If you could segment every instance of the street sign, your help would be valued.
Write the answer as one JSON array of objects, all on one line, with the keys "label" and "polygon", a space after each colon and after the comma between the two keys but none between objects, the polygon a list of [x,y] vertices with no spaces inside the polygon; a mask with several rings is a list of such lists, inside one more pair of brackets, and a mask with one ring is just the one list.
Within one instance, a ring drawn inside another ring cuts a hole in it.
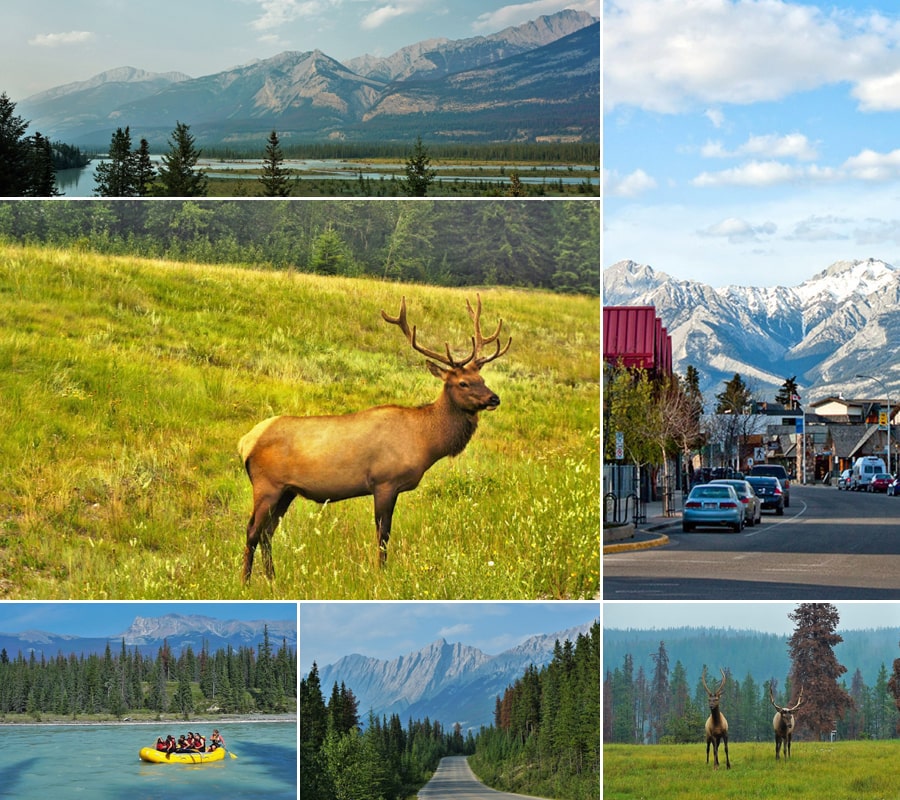
[{"label": "street sign", "polygon": [[615,434],[615,460],[624,460],[624,433],[618,430]]}]

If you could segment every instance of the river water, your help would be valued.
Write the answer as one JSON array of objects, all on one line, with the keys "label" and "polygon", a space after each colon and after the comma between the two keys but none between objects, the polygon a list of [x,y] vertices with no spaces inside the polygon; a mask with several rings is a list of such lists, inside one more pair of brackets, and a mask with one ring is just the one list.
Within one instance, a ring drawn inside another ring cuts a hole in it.
[{"label": "river water", "polygon": [[[292,722],[226,723],[165,723],[157,725],[133,724],[103,725],[0,725],[0,797],[65,799],[83,797],[90,800],[159,800],[184,797],[193,800],[212,798],[258,798],[297,799],[297,725]],[[225,739],[229,753],[238,757],[203,765],[154,764],[140,761],[138,753],[143,746],[153,746],[158,736],[171,734],[177,737],[189,730],[198,730],[209,738],[215,726]]]}]

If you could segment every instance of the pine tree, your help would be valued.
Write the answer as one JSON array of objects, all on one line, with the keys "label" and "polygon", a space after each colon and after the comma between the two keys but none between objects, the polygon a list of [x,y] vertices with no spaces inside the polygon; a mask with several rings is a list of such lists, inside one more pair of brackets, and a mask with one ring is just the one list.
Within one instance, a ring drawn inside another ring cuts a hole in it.
[{"label": "pine tree", "polygon": [[108,197],[131,197],[137,195],[136,157],[131,148],[130,128],[126,126],[124,130],[120,127],[116,130],[111,139],[108,160],[100,163],[95,172],[96,187],[94,192],[95,196]]},{"label": "pine tree", "polygon": [[792,376],[791,378],[787,378],[776,395],[775,400],[786,408],[792,409],[796,408],[799,401],[799,388],[796,381],[796,376]]},{"label": "pine tree", "polygon": [[35,197],[51,197],[60,196],[56,184],[56,170],[54,165],[52,148],[49,139],[36,132],[28,141],[30,145],[30,171],[31,179],[28,194]]},{"label": "pine tree", "polygon": [[176,128],[168,141],[170,149],[162,158],[162,164],[158,174],[161,196],[178,197],[206,196],[208,187],[208,180],[202,170],[194,171],[202,152],[194,147],[195,138],[190,134],[190,126],[177,121]]},{"label": "pine tree", "polygon": [[720,393],[716,395],[717,404],[716,409],[716,414],[731,414],[738,415],[745,414],[750,406],[752,395],[739,373],[735,373],[732,379],[725,383],[725,389]]},{"label": "pine tree", "polygon": [[135,187],[137,196],[147,196],[150,192],[152,183],[156,175],[156,170],[150,158],[149,147],[148,141],[142,137],[136,156],[135,177]]},{"label": "pine tree", "polygon": [[263,197],[286,197],[291,195],[292,191],[290,176],[290,171],[283,167],[284,159],[277,133],[274,129],[270,135],[266,145],[262,172],[259,179],[263,187]]},{"label": "pine tree", "polygon": [[31,186],[30,165],[30,153],[31,149],[25,136],[28,122],[14,113],[16,106],[4,91],[0,96],[0,196],[14,197],[27,195]]},{"label": "pine tree", "polygon": [[839,622],[839,613],[831,603],[802,603],[788,617],[796,623],[795,631],[788,643],[792,661],[791,680],[794,687],[802,687],[804,694],[803,706],[797,717],[797,728],[810,731],[821,739],[826,738],[835,727],[838,721],[852,705],[852,700],[844,688],[838,684],[838,679],[847,669],[837,661],[832,649],[844,639],[835,632]]},{"label": "pine tree", "polygon": [[408,196],[421,197],[426,196],[428,188],[434,180],[437,172],[430,168],[430,158],[420,136],[418,136],[412,153],[408,158],[405,165],[406,180],[403,184],[403,189]]}]

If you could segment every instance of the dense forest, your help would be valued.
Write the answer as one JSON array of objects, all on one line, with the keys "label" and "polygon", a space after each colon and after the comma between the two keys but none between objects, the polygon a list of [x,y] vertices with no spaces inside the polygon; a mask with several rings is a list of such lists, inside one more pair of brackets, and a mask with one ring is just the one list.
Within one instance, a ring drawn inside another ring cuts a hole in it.
[{"label": "dense forest", "polygon": [[599,295],[600,205],[591,201],[538,201],[516,200],[446,202],[423,199],[371,201],[355,200],[325,201],[258,200],[254,201],[153,201],[131,200],[0,202],[0,238],[121,255],[127,254],[211,263],[233,263],[324,274],[359,275],[448,286],[504,285]]},{"label": "dense forest", "polygon": [[539,670],[532,666],[496,701],[494,725],[481,731],[476,739],[476,753],[470,760],[473,769],[484,782],[496,789],[556,798],[560,800],[586,800],[600,797],[600,743],[598,735],[600,712],[600,625],[598,620],[587,634],[579,635],[575,642],[556,643],[553,659],[547,666]]},{"label": "dense forest", "polygon": [[[706,692],[701,679],[703,665],[694,666],[697,658],[709,657],[707,680],[710,686],[721,680],[721,668],[727,675],[720,706],[729,723],[729,738],[736,741],[769,741],[772,736],[771,722],[774,711],[769,698],[770,686],[779,704],[795,702],[799,689],[791,682],[789,661],[784,659],[784,671],[748,669],[740,654],[745,649],[757,648],[765,638],[748,636],[741,640],[730,639],[734,652],[730,660],[718,657],[710,647],[692,650],[679,648],[685,659],[669,657],[665,642],[660,641],[661,631],[655,631],[656,641],[650,657],[644,640],[633,652],[626,653],[615,668],[607,668],[604,681],[604,741],[619,743],[677,743],[702,741],[704,724],[709,712]],[[859,666],[852,666],[839,684],[852,699],[852,706],[830,724],[839,739],[878,739],[895,738],[900,720],[894,698],[889,689],[890,669],[883,660],[874,676],[867,682]],[[798,735],[809,738],[812,734],[803,727],[805,707],[798,714]],[[784,638],[774,637],[784,653]],[[670,671],[669,661],[675,661]]]},{"label": "dense forest", "polygon": [[142,655],[138,648],[127,649],[123,638],[116,654],[108,643],[104,655],[57,654],[54,658],[31,650],[27,657],[20,652],[12,659],[5,649],[0,650],[0,719],[10,714],[26,714],[39,722],[43,715],[75,719],[91,715],[110,715],[118,718],[139,712],[179,714],[187,720],[195,712],[236,713],[259,712],[270,713],[294,709],[297,686],[297,653],[284,640],[276,652],[266,631],[257,649],[246,647],[210,652],[206,646],[197,654],[188,646],[176,657],[165,642],[155,657]]},{"label": "dense forest", "polygon": [[308,676],[301,680],[299,701],[300,713],[300,795],[306,800],[402,800],[426,783],[443,756],[471,753],[475,748],[471,733],[465,740],[458,725],[452,732],[445,732],[439,722],[409,720],[405,728],[397,714],[381,719],[370,714],[364,732],[361,728],[357,701],[351,689],[334,684],[327,703],[322,692],[317,667],[314,663]]}]

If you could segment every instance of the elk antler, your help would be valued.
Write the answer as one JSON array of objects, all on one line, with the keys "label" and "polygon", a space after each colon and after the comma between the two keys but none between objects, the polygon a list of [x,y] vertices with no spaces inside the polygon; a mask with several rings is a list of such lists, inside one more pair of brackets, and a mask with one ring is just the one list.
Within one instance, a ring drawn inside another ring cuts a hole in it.
[{"label": "elk antler", "polygon": [[710,696],[721,693],[722,690],[726,682],[726,676],[724,672],[724,669],[720,668],[722,675],[722,680],[715,692],[711,691],[708,687],[705,680],[705,667],[704,667],[701,678],[705,689]]},{"label": "elk antler", "polygon": [[454,359],[450,351],[449,343],[445,343],[446,355],[419,345],[416,340],[416,326],[410,328],[406,318],[406,305],[404,296],[401,301],[400,311],[398,317],[391,317],[382,309],[381,314],[383,319],[390,324],[398,325],[404,333],[414,350],[451,368],[461,367],[468,363],[476,356],[475,341],[473,336],[473,348],[471,354],[463,360]]},{"label": "elk antler", "polygon": [[[482,308],[480,294],[476,294],[477,306],[474,311],[467,298],[466,304],[468,313],[474,324],[475,335],[473,339],[476,365],[480,368],[485,364],[505,354],[511,345],[511,336],[502,351],[499,339],[503,319],[499,320],[496,331],[490,336],[486,338],[481,334],[480,319]],[[481,355],[484,345],[496,342],[496,349],[493,355],[486,357]]]},{"label": "elk antler", "polygon": [[803,687],[801,686],[800,694],[799,694],[797,702],[793,707],[788,710],[795,711],[801,705],[803,697]]}]

